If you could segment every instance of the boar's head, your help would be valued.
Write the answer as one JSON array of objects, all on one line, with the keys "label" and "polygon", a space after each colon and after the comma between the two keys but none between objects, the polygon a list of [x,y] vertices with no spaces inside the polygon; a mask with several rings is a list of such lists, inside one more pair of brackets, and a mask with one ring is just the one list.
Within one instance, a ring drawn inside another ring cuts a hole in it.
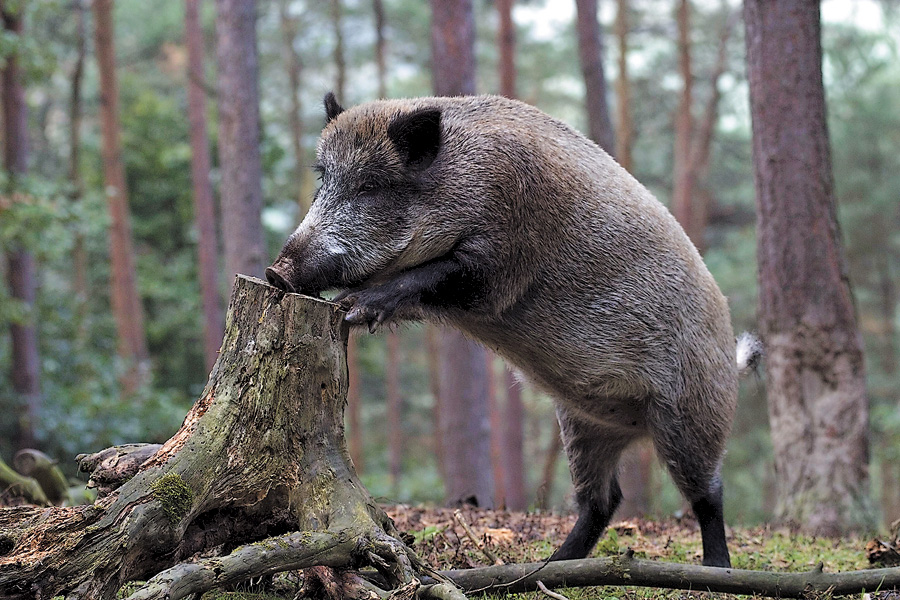
[{"label": "boar's head", "polygon": [[315,295],[327,289],[356,287],[375,283],[407,268],[418,265],[449,251],[455,241],[449,231],[433,227],[437,214],[435,189],[440,185],[436,170],[442,145],[441,110],[437,107],[401,101],[374,102],[345,111],[330,93],[325,98],[327,122],[318,144],[316,166],[321,183],[308,214],[294,233],[289,237],[275,262],[265,272],[271,284],[284,290]]}]

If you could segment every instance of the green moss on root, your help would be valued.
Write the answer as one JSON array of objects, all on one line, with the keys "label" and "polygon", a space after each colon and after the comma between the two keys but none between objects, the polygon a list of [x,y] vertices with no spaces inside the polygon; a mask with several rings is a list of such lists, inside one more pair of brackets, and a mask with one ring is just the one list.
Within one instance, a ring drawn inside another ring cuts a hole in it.
[{"label": "green moss on root", "polygon": [[159,502],[166,514],[173,523],[180,521],[189,511],[193,500],[193,493],[179,474],[170,473],[152,482],[151,487],[154,498]]}]

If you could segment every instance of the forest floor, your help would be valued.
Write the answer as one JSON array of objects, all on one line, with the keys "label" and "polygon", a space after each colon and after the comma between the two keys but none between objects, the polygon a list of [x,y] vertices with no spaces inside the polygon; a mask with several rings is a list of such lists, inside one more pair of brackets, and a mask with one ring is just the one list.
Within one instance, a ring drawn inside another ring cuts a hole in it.
[{"label": "forest floor", "polygon": [[[788,529],[761,526],[728,528],[728,540],[734,568],[774,571],[808,571],[822,561],[826,573],[870,568],[866,550],[868,539],[859,537],[836,539],[806,537]],[[575,515],[567,515],[464,509],[461,515],[474,534],[502,561],[508,563],[538,562],[544,560],[562,541],[575,522]],[[491,564],[454,517],[454,510],[445,508],[425,508],[400,505],[386,508],[406,540],[424,561],[439,570],[479,567]],[[670,562],[700,564],[702,556],[699,526],[690,518],[660,520],[630,520],[613,523],[593,552],[595,557],[616,555],[630,548],[637,557]],[[588,588],[553,590],[572,600],[602,599],[606,600],[751,598],[746,596],[649,588],[608,586]],[[236,591],[207,593],[202,600],[274,600],[293,599],[302,584],[296,574],[284,574],[276,578],[274,588],[267,592]],[[867,600],[900,600],[899,592],[880,592],[856,596]],[[538,592],[528,594],[485,596],[490,599],[536,599],[549,597]]]}]

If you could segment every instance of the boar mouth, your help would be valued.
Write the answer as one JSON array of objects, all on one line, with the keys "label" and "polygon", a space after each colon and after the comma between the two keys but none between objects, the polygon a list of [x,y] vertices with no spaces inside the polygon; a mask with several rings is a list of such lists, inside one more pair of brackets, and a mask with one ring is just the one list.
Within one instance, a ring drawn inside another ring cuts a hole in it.
[{"label": "boar mouth", "polygon": [[272,267],[265,268],[265,276],[270,285],[288,293],[296,293],[294,286],[278,271]]}]

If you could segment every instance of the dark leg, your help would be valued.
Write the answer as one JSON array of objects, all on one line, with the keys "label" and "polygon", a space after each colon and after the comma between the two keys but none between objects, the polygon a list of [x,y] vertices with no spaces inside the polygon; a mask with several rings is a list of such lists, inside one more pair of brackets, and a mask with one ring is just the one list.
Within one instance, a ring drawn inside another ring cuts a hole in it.
[{"label": "dark leg", "polygon": [[[711,423],[697,424],[689,419],[653,415],[650,421],[651,432],[658,452],[671,473],[673,480],[690,503],[700,526],[703,545],[703,564],[709,566],[730,567],[730,558],[726,542],[723,512],[722,484],[719,473],[727,431],[717,431]],[[672,427],[675,422],[680,427]]]},{"label": "dark leg", "polygon": [[590,553],[594,546],[605,531],[613,514],[622,500],[622,495],[617,479],[613,478],[606,502],[583,501],[579,498],[579,516],[573,529],[569,534],[561,547],[554,552],[549,560],[566,560],[584,558]]},{"label": "dark leg", "polygon": [[713,482],[711,491],[705,496],[693,501],[691,506],[700,526],[703,546],[703,564],[707,566],[726,567],[731,567],[729,552],[726,544],[723,511],[722,486],[721,480],[717,477]]},{"label": "dark leg", "polygon": [[563,560],[583,558],[589,554],[599,538],[603,535],[610,520],[621,501],[622,497],[616,474],[620,455],[633,438],[633,434],[627,434],[615,429],[602,427],[567,415],[561,408],[557,410],[579,509],[579,517],[574,527],[561,547],[551,556],[551,560]]}]

